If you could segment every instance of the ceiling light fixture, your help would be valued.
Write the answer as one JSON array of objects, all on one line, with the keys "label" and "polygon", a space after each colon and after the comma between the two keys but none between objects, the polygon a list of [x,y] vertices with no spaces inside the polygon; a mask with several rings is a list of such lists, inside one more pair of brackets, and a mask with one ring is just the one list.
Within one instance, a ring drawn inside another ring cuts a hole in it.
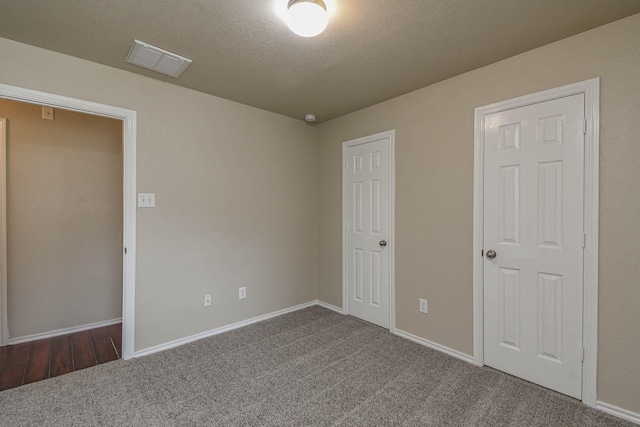
[{"label": "ceiling light fixture", "polygon": [[290,0],[288,3],[286,20],[289,27],[293,32],[303,37],[313,37],[323,32],[327,25],[328,21],[328,17],[327,8],[323,0]]}]

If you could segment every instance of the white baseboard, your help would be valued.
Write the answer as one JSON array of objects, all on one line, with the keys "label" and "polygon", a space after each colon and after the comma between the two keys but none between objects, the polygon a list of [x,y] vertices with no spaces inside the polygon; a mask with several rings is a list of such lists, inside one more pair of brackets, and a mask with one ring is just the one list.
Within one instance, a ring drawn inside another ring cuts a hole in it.
[{"label": "white baseboard", "polygon": [[[183,345],[204,338],[243,327],[255,323],[316,305],[344,315],[343,309],[328,303],[318,300],[309,302],[228,325],[148,348],[134,353],[134,357],[140,357]],[[75,327],[60,329],[44,333],[9,339],[7,344],[11,345],[59,336],[120,323],[123,319],[119,318]],[[425,339],[399,329],[394,329],[394,334],[429,348],[439,351],[456,358],[472,364],[474,363],[473,357],[469,355]],[[597,400],[595,408],[604,412],[640,425],[640,414]]]},{"label": "white baseboard", "polygon": [[597,401],[596,404],[596,409],[597,409],[620,418],[633,422],[640,425],[640,414],[606,403],[605,402]]},{"label": "white baseboard", "polygon": [[[464,353],[458,351],[436,343],[423,338],[401,330],[397,329],[390,332],[401,337],[424,346],[444,353],[469,363],[474,363],[473,357]],[[344,314],[344,310],[338,307],[316,299],[316,304],[323,307],[341,314]]]},{"label": "white baseboard", "polygon": [[344,314],[344,310],[341,308],[325,302],[320,300],[316,300],[315,303],[320,306],[341,314]]},{"label": "white baseboard", "polygon": [[292,307],[284,309],[231,324],[196,334],[190,336],[154,346],[138,351],[134,352],[133,358],[142,357],[158,352],[177,347],[191,342],[219,334],[246,326],[272,318],[312,306],[317,305],[317,301],[310,301],[312,302],[305,303]]},{"label": "white baseboard", "polygon": [[109,320],[67,328],[59,329],[48,332],[29,335],[21,337],[13,338],[8,339],[8,345],[12,345],[44,339],[70,334],[83,331],[117,324],[122,322],[122,318],[118,318]]},{"label": "white baseboard", "polygon": [[[239,328],[275,317],[317,305],[344,315],[344,311],[340,308],[319,300],[315,300],[310,302],[263,315],[210,330],[141,350],[134,353],[134,357],[141,357],[176,347],[195,341]],[[401,330],[396,329],[393,333],[399,336],[427,347],[444,353],[469,363],[473,363],[473,357],[458,351],[430,341]]]},{"label": "white baseboard", "polygon": [[429,348],[439,351],[451,356],[472,364],[474,363],[473,357],[464,353],[458,351],[436,343],[425,339],[404,331],[397,329],[391,332],[401,337],[422,345]]}]

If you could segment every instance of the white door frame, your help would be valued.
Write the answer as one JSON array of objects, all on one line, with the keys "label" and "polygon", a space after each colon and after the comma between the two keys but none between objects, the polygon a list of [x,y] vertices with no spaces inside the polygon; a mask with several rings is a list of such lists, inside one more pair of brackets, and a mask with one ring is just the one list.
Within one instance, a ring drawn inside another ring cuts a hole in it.
[{"label": "white door frame", "polygon": [[[77,99],[6,85],[0,83],[0,97],[18,101],[59,108],[116,119],[123,121],[123,245],[127,250],[123,250],[123,280],[122,341],[123,359],[129,359],[133,357],[134,349],[135,295],[136,243],[136,133],[137,123],[135,111]],[[0,286],[2,286],[2,310],[0,320],[0,336],[3,340],[0,344],[5,345],[7,337],[6,290],[6,268],[4,267],[0,277]],[[0,247],[6,248],[6,233],[3,232]],[[6,176],[0,179],[0,188],[4,188]],[[6,251],[2,251],[0,265],[6,258]],[[0,196],[4,200],[4,192]],[[6,161],[3,155],[1,161]]]},{"label": "white door frame", "polygon": [[8,336],[7,311],[7,250],[6,227],[6,141],[7,127],[6,118],[0,118],[0,171],[5,172],[0,174],[0,346],[7,346]]},{"label": "white door frame", "polygon": [[343,195],[342,200],[342,280],[343,308],[344,314],[349,315],[347,291],[347,232],[346,228],[347,214],[347,176],[346,172],[347,150],[350,147],[364,144],[385,138],[389,138],[390,179],[389,188],[389,217],[390,223],[387,249],[390,251],[389,256],[390,263],[389,268],[389,328],[390,332],[395,333],[395,130],[387,131],[343,142],[342,147],[342,191]]},{"label": "white door frame", "polygon": [[483,233],[484,223],[483,213],[484,201],[484,120],[487,115],[511,109],[577,94],[584,94],[586,127],[585,142],[584,189],[584,231],[587,237],[584,253],[583,343],[584,353],[582,388],[582,402],[592,407],[596,407],[598,301],[598,228],[599,206],[599,90],[600,82],[599,77],[589,80],[504,101],[481,107],[475,109],[474,162],[474,207],[473,266],[474,364],[484,366],[484,336],[483,321],[484,317],[483,296],[484,264],[482,254],[484,237]]}]

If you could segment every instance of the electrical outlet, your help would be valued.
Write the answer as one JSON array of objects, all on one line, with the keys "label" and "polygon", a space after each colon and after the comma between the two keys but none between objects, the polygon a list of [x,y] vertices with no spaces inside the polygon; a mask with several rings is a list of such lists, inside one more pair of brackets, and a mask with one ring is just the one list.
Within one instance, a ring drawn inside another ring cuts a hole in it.
[{"label": "electrical outlet", "polygon": [[208,307],[212,305],[212,298],[210,294],[206,294],[208,295],[204,295],[204,307]]},{"label": "electrical outlet", "polygon": [[246,287],[240,287],[239,290],[239,299],[245,299],[246,297]]},{"label": "electrical outlet", "polygon": [[419,299],[419,311],[423,313],[427,313],[428,311],[428,301],[425,299]]}]

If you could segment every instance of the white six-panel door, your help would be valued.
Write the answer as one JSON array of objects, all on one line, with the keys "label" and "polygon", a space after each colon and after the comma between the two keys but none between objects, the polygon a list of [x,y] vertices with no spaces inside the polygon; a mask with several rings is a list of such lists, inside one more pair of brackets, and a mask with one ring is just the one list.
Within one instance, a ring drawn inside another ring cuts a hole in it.
[{"label": "white six-panel door", "polygon": [[582,378],[583,235],[584,94],[579,94],[492,114],[485,117],[484,214],[484,364],[577,398],[581,398]]},{"label": "white six-panel door", "polygon": [[346,303],[347,313],[385,328],[390,327],[390,255],[391,203],[390,199],[392,134],[384,133],[346,143],[345,162],[345,267]]}]

